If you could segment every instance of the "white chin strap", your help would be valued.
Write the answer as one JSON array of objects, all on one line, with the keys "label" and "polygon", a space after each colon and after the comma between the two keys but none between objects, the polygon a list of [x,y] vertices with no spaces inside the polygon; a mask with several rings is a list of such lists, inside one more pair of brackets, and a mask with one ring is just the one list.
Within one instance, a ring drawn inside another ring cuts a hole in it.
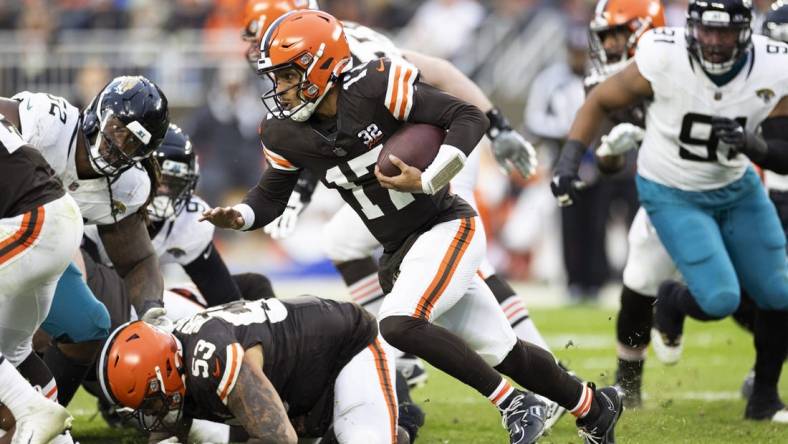
[{"label": "white chin strap", "polygon": [[117,169],[110,165],[102,156],[99,149],[102,142],[102,135],[108,121],[112,114],[112,112],[108,112],[100,121],[100,125],[93,144],[89,147],[90,155],[90,163],[95,172],[102,175],[106,175],[108,173],[114,173]]}]

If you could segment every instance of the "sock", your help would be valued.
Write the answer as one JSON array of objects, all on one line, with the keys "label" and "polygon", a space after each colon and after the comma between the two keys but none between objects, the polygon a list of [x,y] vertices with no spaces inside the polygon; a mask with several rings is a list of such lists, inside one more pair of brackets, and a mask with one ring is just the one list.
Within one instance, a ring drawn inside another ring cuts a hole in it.
[{"label": "sock", "polygon": [[639,390],[642,384],[642,380],[644,360],[627,360],[619,358],[616,375],[616,383],[620,385],[625,391],[629,392]]},{"label": "sock", "polygon": [[91,366],[78,363],[66,356],[60,349],[57,344],[47,348],[43,356],[44,362],[51,371],[57,383],[58,391],[58,401],[62,406],[67,406],[77,391],[88,370]]},{"label": "sock", "polygon": [[756,314],[755,323],[754,340],[756,351],[755,374],[755,389],[753,393],[753,397],[761,393],[776,392],[783,364],[788,352],[788,311],[764,310],[758,309]]},{"label": "sock", "polygon": [[381,333],[389,344],[407,353],[411,353],[425,360],[434,366],[486,396],[494,392],[501,382],[501,375],[491,367],[459,337],[444,328],[430,323],[424,319],[405,316],[390,316],[380,321],[379,325]]},{"label": "sock", "polygon": [[380,285],[377,273],[379,269],[372,258],[365,258],[336,264],[336,267],[348,288],[352,301],[357,303],[373,314],[377,316],[384,297],[383,291]]},{"label": "sock", "polygon": [[30,384],[17,370],[11,363],[0,354],[0,381],[3,381],[0,385],[0,401],[8,407],[15,417],[19,417],[24,410],[34,401],[43,399],[42,395],[33,388]]},{"label": "sock", "polygon": [[58,388],[55,380],[50,370],[41,358],[35,353],[30,353],[17,368],[20,374],[28,380],[33,387],[37,389],[47,398],[53,401],[57,402],[58,398]]},{"label": "sock", "polygon": [[582,383],[559,366],[552,354],[538,346],[520,340],[499,365],[495,369],[511,378],[522,387],[556,402],[563,407],[569,409],[575,407],[582,392]]},{"label": "sock", "polygon": [[529,312],[522,298],[516,294],[509,284],[496,275],[493,275],[484,280],[498,301],[515,333],[518,338],[532,343],[549,351],[549,348],[530,317]]},{"label": "sock", "polygon": [[650,332],[653,322],[653,305],[656,297],[651,297],[636,292],[624,286],[621,293],[621,305],[618,314],[616,327],[618,344],[618,358],[632,361],[645,359],[647,346],[650,341]]},{"label": "sock", "polygon": [[405,378],[398,369],[396,372],[396,388],[395,386],[397,397],[398,403],[413,403],[412,399],[410,395],[410,391],[409,387]]},{"label": "sock", "polygon": [[757,308],[754,302],[744,289],[741,289],[741,298],[739,306],[732,316],[735,322],[741,327],[751,333],[754,333],[755,325],[755,321]]},{"label": "sock", "polygon": [[599,413],[599,407],[594,398],[594,391],[587,385],[583,385],[579,394],[577,403],[572,408],[568,409],[572,415],[579,419],[586,419],[591,420],[597,417]]},{"label": "sock", "polygon": [[502,378],[500,382],[493,392],[486,396],[500,411],[506,410],[514,397],[519,393],[506,379]]}]

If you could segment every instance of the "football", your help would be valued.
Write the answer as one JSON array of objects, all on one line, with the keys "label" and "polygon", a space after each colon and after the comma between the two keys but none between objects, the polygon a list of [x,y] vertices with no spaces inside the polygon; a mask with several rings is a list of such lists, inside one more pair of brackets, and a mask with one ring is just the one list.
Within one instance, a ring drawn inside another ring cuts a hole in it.
[{"label": "football", "polygon": [[427,124],[406,124],[388,139],[384,145],[377,159],[377,164],[382,174],[389,176],[395,176],[400,174],[399,168],[390,162],[389,154],[393,154],[407,164],[423,171],[434,159],[446,135],[446,131],[439,127]]}]

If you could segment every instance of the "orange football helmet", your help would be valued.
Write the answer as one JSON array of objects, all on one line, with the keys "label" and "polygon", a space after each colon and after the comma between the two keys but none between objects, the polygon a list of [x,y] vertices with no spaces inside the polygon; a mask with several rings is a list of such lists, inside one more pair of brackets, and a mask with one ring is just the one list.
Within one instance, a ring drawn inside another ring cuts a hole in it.
[{"label": "orange football helmet", "polygon": [[[258,74],[267,76],[272,80],[273,88],[263,96],[263,101],[270,112],[278,119],[290,118],[301,123],[309,118],[341,74],[351,68],[351,54],[342,23],[327,12],[312,10],[296,10],[284,15],[275,21],[265,32],[261,45],[261,58],[258,62]],[[277,85],[277,74],[294,69],[301,78],[293,86],[280,90]],[[300,104],[287,104],[281,99],[294,87]]]},{"label": "orange football helmet", "polygon": [[147,431],[159,428],[172,412],[176,412],[176,422],[182,408],[185,391],[185,378],[182,367],[182,352],[180,342],[171,334],[160,330],[143,321],[139,320],[122,325],[112,333],[106,342],[99,357],[97,373],[101,390],[106,398],[129,411]]},{"label": "orange football helmet", "polygon": [[[665,26],[664,6],[660,0],[600,0],[597,4],[593,18],[590,24],[590,43],[591,58],[597,70],[610,74],[611,66],[615,66],[614,72],[623,67],[623,63],[634,56],[637,42],[644,33],[650,29]],[[606,45],[605,40],[618,34],[623,35],[624,45]]]},{"label": "orange football helmet", "polygon": [[247,60],[255,66],[260,57],[260,43],[266,29],[276,20],[283,15],[291,11],[299,9],[319,9],[316,0],[249,0],[246,4],[244,11],[243,23],[244,25],[241,36],[244,41],[250,43],[246,54]]}]

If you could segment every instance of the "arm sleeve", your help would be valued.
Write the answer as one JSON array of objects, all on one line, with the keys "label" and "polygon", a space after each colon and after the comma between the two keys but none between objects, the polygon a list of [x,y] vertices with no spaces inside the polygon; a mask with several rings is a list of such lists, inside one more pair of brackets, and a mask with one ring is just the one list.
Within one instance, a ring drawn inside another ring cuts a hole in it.
[{"label": "arm sleeve", "polygon": [[290,170],[284,170],[274,167],[269,163],[258,184],[247,192],[243,202],[251,207],[254,212],[254,223],[250,226],[249,230],[259,229],[272,221],[284,212],[289,198],[299,178],[298,169]]},{"label": "arm sleeve", "polygon": [[206,249],[191,262],[183,266],[186,272],[205,298],[209,306],[214,306],[241,299],[240,291],[229,271],[221,256],[211,241]]},{"label": "arm sleeve", "polygon": [[757,163],[763,168],[779,174],[788,174],[788,117],[775,117],[767,119],[761,124],[762,134],[768,148],[765,157]]},{"label": "arm sleeve", "polygon": [[478,108],[426,84],[418,83],[414,85],[414,101],[408,121],[419,123],[426,123],[448,129],[444,144],[453,146],[462,151],[465,155],[469,155],[484,135],[489,126],[488,118]]}]

